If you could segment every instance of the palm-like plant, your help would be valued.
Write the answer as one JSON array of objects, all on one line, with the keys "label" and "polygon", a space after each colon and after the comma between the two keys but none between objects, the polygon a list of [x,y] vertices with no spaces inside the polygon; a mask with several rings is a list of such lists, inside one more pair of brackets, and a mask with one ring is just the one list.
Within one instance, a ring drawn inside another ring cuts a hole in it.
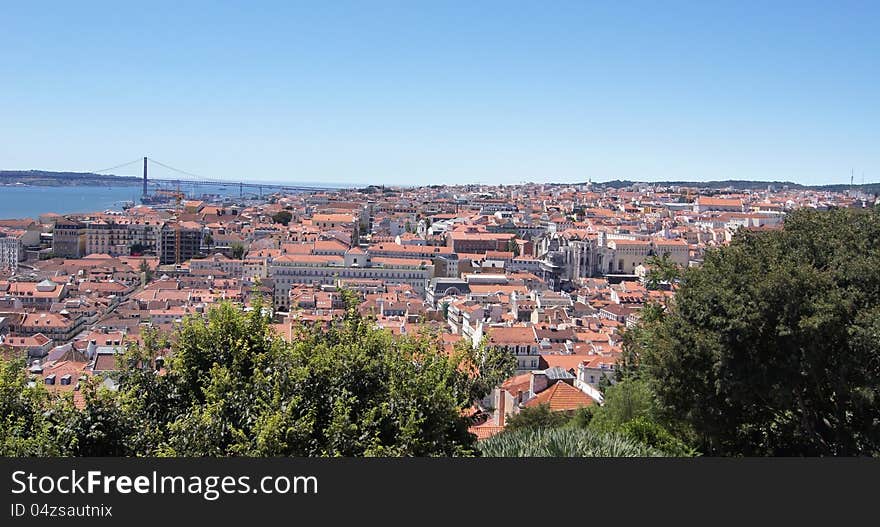
[{"label": "palm-like plant", "polygon": [[601,432],[589,429],[563,428],[546,428],[544,429],[527,429],[505,432],[480,442],[479,448],[483,455],[489,457],[660,457],[668,455],[661,451],[623,437],[614,433]]}]

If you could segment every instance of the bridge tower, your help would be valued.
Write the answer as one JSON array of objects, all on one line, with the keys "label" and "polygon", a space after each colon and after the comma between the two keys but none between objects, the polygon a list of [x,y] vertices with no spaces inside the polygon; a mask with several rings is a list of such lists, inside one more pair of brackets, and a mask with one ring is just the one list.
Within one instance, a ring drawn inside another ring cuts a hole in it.
[{"label": "bridge tower", "polygon": [[148,158],[144,156],[143,161],[143,197],[147,197],[148,191],[148,181],[147,170]]}]

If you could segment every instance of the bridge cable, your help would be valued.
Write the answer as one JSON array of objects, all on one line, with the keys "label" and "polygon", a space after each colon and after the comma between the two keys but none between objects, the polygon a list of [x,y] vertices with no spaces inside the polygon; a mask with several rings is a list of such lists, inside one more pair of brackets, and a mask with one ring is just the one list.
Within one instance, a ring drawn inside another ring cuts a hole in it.
[{"label": "bridge cable", "polygon": [[127,166],[136,163],[142,162],[142,158],[118,165],[107,168],[100,170],[95,170],[89,173],[96,173],[106,172]]},{"label": "bridge cable", "polygon": [[148,158],[149,161],[154,163],[160,166],[178,173],[200,180],[211,182],[217,182],[224,183],[224,181],[220,179],[213,179],[202,176],[173,167],[160,162],[152,158]]}]

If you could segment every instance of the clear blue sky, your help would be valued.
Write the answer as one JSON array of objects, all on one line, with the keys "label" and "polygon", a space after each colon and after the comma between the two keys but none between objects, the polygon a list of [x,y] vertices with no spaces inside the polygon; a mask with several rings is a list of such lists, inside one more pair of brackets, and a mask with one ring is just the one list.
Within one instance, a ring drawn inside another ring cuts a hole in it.
[{"label": "clear blue sky", "polygon": [[625,2],[570,2],[255,2],[5,2],[0,17],[0,169],[96,170],[146,155],[191,172],[226,179],[405,184],[479,182],[644,180],[773,179],[812,183],[848,182],[851,167],[859,180],[880,181],[880,2]]}]

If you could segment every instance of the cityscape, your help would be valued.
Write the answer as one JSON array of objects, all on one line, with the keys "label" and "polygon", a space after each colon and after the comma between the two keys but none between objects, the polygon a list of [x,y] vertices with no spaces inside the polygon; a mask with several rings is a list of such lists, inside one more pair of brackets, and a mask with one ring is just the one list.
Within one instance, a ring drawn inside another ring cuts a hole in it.
[{"label": "cityscape", "polygon": [[[153,346],[150,368],[160,373],[174,354],[186,319],[202,318],[222,303],[265,312],[273,334],[285,342],[296,343],[303,327],[330,328],[347,317],[346,295],[355,295],[355,309],[373,329],[400,338],[430,332],[448,354],[461,344],[468,348],[486,347],[513,359],[508,375],[465,409],[468,432],[482,442],[500,433],[521,414],[544,408],[563,417],[604,404],[604,391],[620,379],[626,330],[638,327],[645,309],[673,304],[679,280],[661,274],[662,268],[683,270],[701,267],[707,253],[723,248],[744,232],[761,234],[783,229],[786,216],[800,210],[873,209],[880,201],[859,187],[838,191],[768,186],[761,188],[721,188],[643,183],[614,186],[589,181],[579,184],[381,186],[328,190],[283,190],[258,196],[189,195],[174,190],[149,191],[145,170],[141,200],[118,208],[62,215],[47,211],[34,218],[0,219],[0,348],[6,360],[19,361],[29,385],[67,396],[78,410],[86,407],[86,386],[96,382],[113,391],[127,349]],[[164,334],[162,347],[144,343]]]},{"label": "cityscape", "polygon": [[[150,2],[9,2],[3,8],[0,150],[0,463],[12,476],[10,517],[44,516],[41,505],[89,506],[70,515],[107,517],[114,504],[131,518],[167,516],[188,494],[225,505],[187,508],[204,521],[242,522],[273,507],[287,518],[302,505],[334,517],[409,503],[427,510],[426,496],[457,502],[427,512],[469,514],[471,505],[518,516],[526,506],[510,500],[523,486],[555,485],[528,507],[546,516],[548,506],[588,503],[588,520],[600,521],[585,494],[603,492],[602,509],[614,515],[665,510],[684,496],[704,506],[723,500],[753,517],[752,503],[774,499],[780,489],[802,489],[789,509],[831,501],[828,486],[862,503],[848,473],[802,459],[781,484],[774,464],[716,463],[715,458],[880,458],[880,68],[880,2],[835,2],[466,2],[162,2]],[[87,504],[61,490],[73,467],[97,490]]]}]

